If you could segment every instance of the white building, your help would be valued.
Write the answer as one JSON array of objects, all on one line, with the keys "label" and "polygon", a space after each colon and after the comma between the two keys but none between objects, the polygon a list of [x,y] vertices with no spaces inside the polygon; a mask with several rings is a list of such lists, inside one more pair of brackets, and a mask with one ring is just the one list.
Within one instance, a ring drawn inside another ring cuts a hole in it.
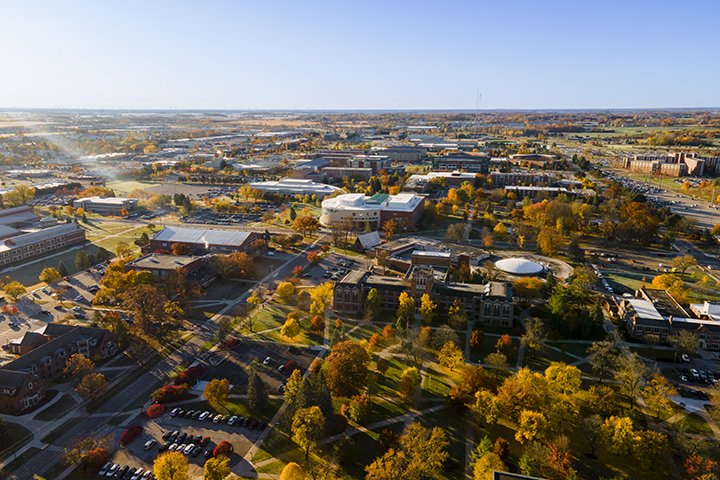
[{"label": "white building", "polygon": [[340,195],[323,201],[320,222],[327,226],[335,226],[352,223],[354,228],[362,228],[367,224],[372,228],[377,228],[385,221],[391,219],[396,220],[401,230],[414,226],[419,219],[423,205],[423,197],[412,193],[402,193],[395,195],[377,194],[370,197],[357,193]]},{"label": "white building", "polygon": [[271,181],[253,182],[249,184],[252,188],[265,192],[283,195],[294,195],[298,194],[303,195],[316,195],[320,198],[340,190],[340,188],[325,184],[315,182],[311,180],[287,178],[277,181]]},{"label": "white building", "polygon": [[122,215],[126,211],[128,212],[133,210],[137,207],[138,201],[137,199],[118,197],[102,197],[94,196],[90,197],[77,199],[73,203],[73,208],[82,208],[86,211],[96,213],[102,215]]}]

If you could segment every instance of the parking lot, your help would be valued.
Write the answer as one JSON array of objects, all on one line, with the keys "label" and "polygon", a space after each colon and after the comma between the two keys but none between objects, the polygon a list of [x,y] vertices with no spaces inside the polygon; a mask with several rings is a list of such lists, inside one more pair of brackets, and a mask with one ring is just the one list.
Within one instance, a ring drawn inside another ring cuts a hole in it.
[{"label": "parking lot", "polygon": [[317,263],[313,265],[308,265],[301,276],[304,282],[315,285],[331,280],[335,281],[340,279],[350,271],[354,269],[366,269],[365,259],[361,258],[351,258],[334,253],[330,253]]},{"label": "parking lot", "polygon": [[[139,478],[148,479],[152,476],[141,477],[151,468],[156,457],[167,451],[181,451],[188,459],[190,466],[190,475],[194,478],[202,475],[204,462],[212,456],[216,446],[223,441],[229,442],[233,449],[233,453],[229,454],[232,466],[243,460],[241,455],[249,449],[267,425],[263,422],[255,418],[223,416],[210,410],[187,410],[176,407],[146,424],[142,433],[125,447],[118,450],[109,462],[117,465],[115,472],[125,471],[124,478],[133,478],[139,468],[143,470]],[[219,421],[213,421],[220,415]]]},{"label": "parking lot", "polygon": [[259,375],[265,383],[269,394],[278,394],[280,385],[284,383],[290,373],[277,370],[291,360],[297,364],[297,368],[304,372],[310,365],[315,357],[315,353],[310,349],[242,338],[238,344],[229,349],[203,353],[199,358],[208,371],[203,379],[220,378],[227,378],[233,386],[233,393],[245,393],[247,384],[247,369],[251,363],[256,362]]}]

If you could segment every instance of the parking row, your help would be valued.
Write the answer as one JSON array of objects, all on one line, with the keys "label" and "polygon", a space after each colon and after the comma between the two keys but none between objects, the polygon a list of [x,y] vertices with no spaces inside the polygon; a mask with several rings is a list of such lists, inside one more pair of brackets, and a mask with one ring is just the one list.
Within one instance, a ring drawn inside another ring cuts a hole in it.
[{"label": "parking row", "polygon": [[211,422],[215,424],[225,424],[231,426],[247,428],[251,430],[263,430],[265,427],[265,423],[251,417],[232,415],[225,415],[208,411],[194,410],[191,409],[185,410],[176,406],[170,413],[171,417],[185,418],[199,421],[200,422]]}]

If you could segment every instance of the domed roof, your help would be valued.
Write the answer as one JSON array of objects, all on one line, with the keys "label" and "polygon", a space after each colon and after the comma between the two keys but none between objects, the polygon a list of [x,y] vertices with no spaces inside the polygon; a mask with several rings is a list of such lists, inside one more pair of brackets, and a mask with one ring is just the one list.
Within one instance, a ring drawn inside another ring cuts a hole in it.
[{"label": "domed roof", "polygon": [[504,272],[516,275],[531,275],[541,273],[544,267],[540,264],[533,261],[518,257],[514,257],[510,258],[502,259],[495,262],[495,266]]}]

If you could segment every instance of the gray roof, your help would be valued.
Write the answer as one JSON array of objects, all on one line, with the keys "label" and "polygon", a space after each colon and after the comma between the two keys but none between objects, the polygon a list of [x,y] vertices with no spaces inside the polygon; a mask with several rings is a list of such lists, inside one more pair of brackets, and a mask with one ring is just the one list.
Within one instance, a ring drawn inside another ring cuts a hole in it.
[{"label": "gray roof", "polygon": [[30,206],[24,205],[16,207],[0,210],[0,225],[10,225],[18,223],[33,223],[38,220],[39,217],[35,214]]},{"label": "gray roof", "polygon": [[23,372],[0,369],[0,389],[5,388],[12,389],[16,390],[21,387],[28,377],[29,374],[27,372]]},{"label": "gray roof", "polygon": [[381,242],[380,236],[378,231],[374,231],[372,232],[365,233],[357,236],[357,241],[359,242],[363,249],[371,249],[379,245]]},{"label": "gray roof", "polygon": [[80,231],[82,230],[77,224],[71,223],[66,223],[51,227],[33,231],[5,239],[4,242],[4,246],[8,249],[17,248],[51,238]]},{"label": "gray roof", "polygon": [[125,267],[132,268],[163,269],[168,270],[173,270],[179,268],[185,267],[193,263],[203,257],[194,256],[159,254],[149,254],[128,263]]},{"label": "gray roof", "polygon": [[153,240],[158,241],[174,243],[185,243],[203,245],[207,247],[215,245],[223,246],[242,247],[254,233],[245,231],[235,230],[219,230],[188,228],[183,227],[167,226],[153,237]]}]

